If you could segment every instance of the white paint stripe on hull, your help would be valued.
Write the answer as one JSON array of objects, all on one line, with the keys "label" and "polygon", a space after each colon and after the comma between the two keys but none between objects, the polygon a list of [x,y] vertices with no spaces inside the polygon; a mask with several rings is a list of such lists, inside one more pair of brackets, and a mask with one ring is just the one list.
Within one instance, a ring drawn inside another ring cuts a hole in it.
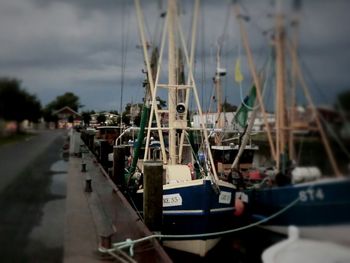
[{"label": "white paint stripe on hull", "polygon": [[234,209],[234,207],[228,207],[226,208],[220,208],[210,209],[210,212],[220,212],[229,211],[233,211]]},{"label": "white paint stripe on hull", "polygon": [[[168,210],[163,210],[163,214],[203,214],[204,212],[204,210],[172,210],[166,211]],[[234,207],[228,207],[226,208],[220,208],[210,209],[210,212],[213,213],[219,212],[232,211],[234,210]]]},{"label": "white paint stripe on hull", "polygon": [[163,210],[163,214],[203,214],[204,212],[204,210],[171,210],[167,211]]}]

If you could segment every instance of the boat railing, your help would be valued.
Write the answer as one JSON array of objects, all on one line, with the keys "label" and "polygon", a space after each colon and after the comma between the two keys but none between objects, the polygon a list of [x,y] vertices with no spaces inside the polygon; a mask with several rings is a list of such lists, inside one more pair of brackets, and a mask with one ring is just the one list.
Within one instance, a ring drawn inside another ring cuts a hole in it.
[{"label": "boat railing", "polygon": [[122,140],[121,142],[121,140],[125,134],[126,134],[131,131],[137,131],[141,129],[138,127],[130,127],[128,128],[121,133],[116,139],[115,142],[115,146],[121,145]]}]

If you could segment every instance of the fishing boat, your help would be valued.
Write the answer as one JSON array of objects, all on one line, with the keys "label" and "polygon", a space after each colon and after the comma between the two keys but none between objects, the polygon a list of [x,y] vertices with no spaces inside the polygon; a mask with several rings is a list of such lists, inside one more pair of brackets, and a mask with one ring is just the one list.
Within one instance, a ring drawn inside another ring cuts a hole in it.
[{"label": "fishing boat", "polygon": [[[299,228],[301,237],[305,237],[329,240],[350,245],[350,181],[349,176],[343,176],[343,172],[339,168],[326,133],[324,129],[321,117],[314,104],[300,68],[296,50],[297,44],[294,37],[291,42],[286,38],[285,17],[277,8],[275,18],[276,23],[272,37],[275,56],[276,76],[276,92],[275,127],[271,127],[267,121],[265,106],[261,94],[261,84],[255,69],[252,56],[249,47],[249,41],[245,32],[242,17],[238,5],[235,5],[235,11],[239,22],[245,48],[256,88],[257,104],[264,117],[271,158],[274,162],[274,166],[267,172],[262,172],[265,178],[250,188],[243,191],[247,194],[248,206],[253,220],[262,222],[261,226],[270,230],[286,234],[289,225],[294,225]],[[297,84],[299,84],[311,109],[315,127],[324,146],[328,157],[323,160],[330,164],[334,172],[332,176],[323,175],[320,168],[316,165],[312,166],[299,166],[295,151],[295,118],[293,111],[297,104],[295,92]],[[287,60],[286,49],[291,59],[290,68],[293,76],[290,89],[286,90],[286,66]],[[290,31],[297,30],[298,20],[294,20]],[[295,1],[296,13],[300,7],[300,1]],[[253,117],[248,126],[248,134],[250,129],[249,125],[255,121]],[[254,109],[252,115],[257,114]],[[289,96],[287,100],[285,96]]]},{"label": "fishing boat", "polygon": [[[226,69],[221,66],[221,41],[217,41],[216,66],[216,70],[213,79],[213,87],[215,96],[213,96],[209,107],[209,111],[207,114],[206,122],[207,126],[211,126],[209,136],[211,140],[211,151],[213,156],[214,164],[220,178],[224,180],[232,182],[231,165],[233,161],[236,157],[239,151],[242,137],[245,131],[238,126],[233,124],[233,111],[229,115],[223,105],[226,105],[226,98],[225,100],[225,104],[223,104],[222,87],[222,78],[226,76]],[[253,166],[254,159],[256,155],[254,154],[259,150],[259,146],[253,143],[251,138],[248,143],[245,145],[243,153],[240,157],[239,170],[244,171],[249,171]],[[216,112],[210,113],[213,100],[216,105]],[[200,116],[194,116],[195,120]]]},{"label": "fishing boat", "polygon": [[[139,1],[135,1],[136,10],[147,75],[145,102],[142,112],[142,116],[137,139],[133,145],[130,167],[126,167],[127,171],[125,175],[125,188],[140,214],[143,213],[143,201],[144,190],[142,180],[144,169],[144,164],[149,161],[157,161],[163,164],[163,222],[161,233],[168,236],[183,235],[181,239],[162,238],[163,244],[169,247],[203,256],[219,242],[222,231],[232,228],[234,224],[235,200],[236,190],[234,184],[219,179],[214,163],[210,148],[207,130],[203,122],[203,116],[193,75],[193,70],[196,24],[199,6],[199,0],[195,1],[192,27],[191,48],[190,52],[187,51],[177,8],[177,0],[169,0],[163,30],[159,54],[151,58],[158,57],[157,63],[150,62],[143,26],[143,15]],[[180,49],[184,55],[188,74],[186,83],[182,83],[177,79],[176,70],[176,58]],[[190,100],[194,101],[195,108],[190,111],[197,111],[202,119],[200,128],[193,128],[188,120]],[[166,38],[168,45],[168,83],[164,84],[160,83],[162,68],[162,60],[165,48]],[[160,89],[167,90],[167,109],[160,109],[157,105],[158,93]],[[203,144],[199,146],[193,142],[194,135],[203,137]],[[203,154],[204,160],[200,162],[198,157],[199,148]]]}]

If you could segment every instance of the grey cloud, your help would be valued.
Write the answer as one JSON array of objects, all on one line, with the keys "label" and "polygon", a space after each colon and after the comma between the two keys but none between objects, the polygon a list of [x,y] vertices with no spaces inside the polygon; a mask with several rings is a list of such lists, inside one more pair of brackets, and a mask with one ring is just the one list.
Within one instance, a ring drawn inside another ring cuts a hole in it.
[{"label": "grey cloud", "polygon": [[[38,94],[45,104],[68,89],[78,94],[86,108],[109,109],[113,106],[119,110],[121,74],[122,41],[123,37],[122,22],[125,26],[124,37],[128,36],[125,78],[124,101],[141,100],[143,93],[141,84],[144,77],[140,70],[144,67],[141,50],[136,48],[139,43],[139,39],[133,1],[121,0],[32,0],[28,1],[16,0],[1,0],[0,5],[0,74],[10,74],[23,79],[23,83],[30,91]],[[350,65],[350,55],[347,50],[350,44],[350,34],[348,13],[350,2],[346,0],[324,1],[310,0],[304,2],[301,15],[300,34],[300,53],[312,76],[317,82],[320,89],[327,93],[330,86],[335,86],[334,90],[348,89],[350,80],[347,70]],[[215,44],[223,32],[229,1],[218,1],[204,0],[197,35],[196,76],[200,87],[199,92],[207,97],[211,94],[212,84],[211,79],[215,70]],[[246,25],[255,59],[261,68],[269,50],[268,38],[261,33],[273,26],[273,20],[266,15],[272,12],[270,1],[247,0],[243,2],[243,11],[252,18]],[[228,75],[224,83],[225,94],[232,103],[239,103],[238,89],[234,89],[233,76],[234,61],[238,54],[238,45],[241,40],[236,20],[230,14],[224,43],[222,63],[227,67]],[[150,41],[154,41],[153,35],[159,35],[162,22],[159,16],[159,2],[165,7],[165,1],[150,0],[142,2],[146,20],[145,28]],[[181,9],[184,18],[183,24],[186,37],[189,35],[192,1],[181,1],[187,7]],[[242,68],[247,79],[245,85],[250,86],[250,79],[244,53],[242,48]],[[205,90],[201,88],[202,72],[202,61],[206,61],[204,79]],[[154,31],[158,23],[158,32]],[[157,37],[154,44],[160,41]]]}]

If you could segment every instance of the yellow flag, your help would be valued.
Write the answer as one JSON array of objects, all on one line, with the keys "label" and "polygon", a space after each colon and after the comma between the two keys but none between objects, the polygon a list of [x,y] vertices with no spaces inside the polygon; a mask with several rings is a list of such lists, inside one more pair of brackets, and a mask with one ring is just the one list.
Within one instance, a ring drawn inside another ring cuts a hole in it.
[{"label": "yellow flag", "polygon": [[236,61],[235,68],[235,81],[239,83],[243,81],[243,76],[241,72],[240,61],[239,57]]}]

